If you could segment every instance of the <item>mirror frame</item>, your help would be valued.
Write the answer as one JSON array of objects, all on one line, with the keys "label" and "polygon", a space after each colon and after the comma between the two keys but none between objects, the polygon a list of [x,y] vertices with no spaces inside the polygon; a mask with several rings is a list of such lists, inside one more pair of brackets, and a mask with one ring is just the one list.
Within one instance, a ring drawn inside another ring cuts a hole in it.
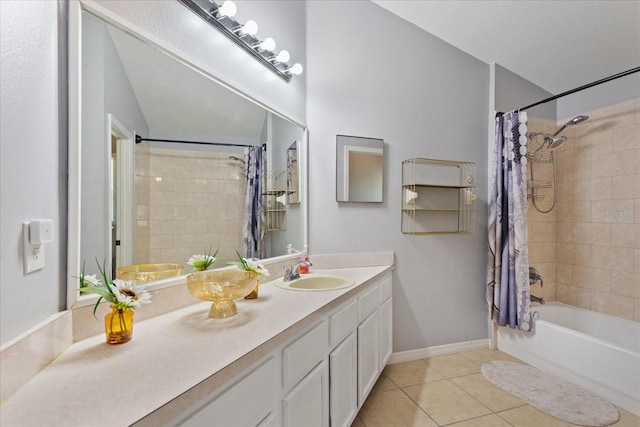
[{"label": "mirror frame", "polygon": [[[179,62],[226,88],[263,108],[300,127],[303,132],[302,141],[299,145],[300,177],[303,244],[308,247],[309,216],[308,211],[308,129],[306,125],[291,119],[282,113],[216,77],[209,72],[186,60],[163,41],[152,36],[123,18],[94,2],[81,0],[69,0],[68,39],[68,156],[68,188],[67,245],[67,294],[66,309],[94,304],[98,297],[94,296],[78,299],[78,280],[82,266],[80,249],[81,199],[81,161],[82,147],[81,143],[82,107],[82,11],[87,11],[119,29],[159,50]],[[179,277],[151,283],[144,288],[151,290],[186,284],[185,275]],[[282,261],[297,258],[299,254],[269,258],[264,261]]]}]

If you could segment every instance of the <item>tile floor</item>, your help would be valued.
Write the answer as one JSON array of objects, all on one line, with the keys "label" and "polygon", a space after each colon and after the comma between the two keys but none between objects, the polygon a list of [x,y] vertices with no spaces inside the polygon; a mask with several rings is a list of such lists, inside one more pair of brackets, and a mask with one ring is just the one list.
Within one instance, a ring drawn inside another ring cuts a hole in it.
[{"label": "tile floor", "polygon": [[[468,427],[576,427],[574,425],[549,416],[497,387],[484,378],[480,370],[483,363],[494,360],[518,360],[502,352],[488,349],[483,349],[390,365],[386,367],[351,427],[426,427],[445,426]],[[640,418],[619,408],[620,418],[614,427],[640,427]]]}]

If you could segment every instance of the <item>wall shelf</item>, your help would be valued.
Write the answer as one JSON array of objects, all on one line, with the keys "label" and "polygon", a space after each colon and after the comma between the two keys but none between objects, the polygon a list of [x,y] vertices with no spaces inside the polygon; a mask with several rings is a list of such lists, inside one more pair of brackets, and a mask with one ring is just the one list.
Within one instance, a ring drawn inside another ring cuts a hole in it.
[{"label": "wall shelf", "polygon": [[405,234],[425,235],[430,234],[473,234],[475,230],[475,204],[476,196],[475,192],[476,170],[475,163],[419,158],[412,158],[402,162],[402,208],[401,231]]},{"label": "wall shelf", "polygon": [[267,190],[263,192],[264,202],[264,210],[266,219],[267,231],[277,231],[286,230],[286,222],[287,198],[290,193],[286,188],[286,171],[281,169],[275,169],[273,170],[268,170],[266,176],[266,182]]}]

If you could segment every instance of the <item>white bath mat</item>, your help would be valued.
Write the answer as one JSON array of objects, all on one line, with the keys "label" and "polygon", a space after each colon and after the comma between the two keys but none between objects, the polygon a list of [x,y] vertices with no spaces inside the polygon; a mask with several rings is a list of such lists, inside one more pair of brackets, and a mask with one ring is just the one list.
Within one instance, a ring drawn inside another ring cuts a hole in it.
[{"label": "white bath mat", "polygon": [[493,361],[482,365],[481,372],[490,382],[516,396],[536,408],[552,416],[567,422],[584,426],[607,426],[616,422],[619,417],[617,410],[611,403],[573,384],[547,374],[535,368],[525,364],[505,361]]}]

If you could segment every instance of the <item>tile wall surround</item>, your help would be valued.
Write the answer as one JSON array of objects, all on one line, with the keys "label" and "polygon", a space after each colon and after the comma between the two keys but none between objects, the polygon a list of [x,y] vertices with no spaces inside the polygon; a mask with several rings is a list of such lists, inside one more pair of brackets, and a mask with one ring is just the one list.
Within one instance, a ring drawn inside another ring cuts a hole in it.
[{"label": "tile wall surround", "polygon": [[[547,213],[540,213],[534,208],[533,200],[529,199],[527,209],[528,218],[529,260],[529,265],[537,270],[544,280],[543,287],[539,282],[531,285],[531,294],[538,297],[543,297],[545,301],[556,301],[556,236],[557,228],[556,219],[557,205]],[[527,181],[531,181],[531,171],[535,181],[553,181],[553,164],[547,163],[529,162]],[[538,118],[529,116],[528,125],[529,133],[537,132],[552,133],[557,129],[555,120]],[[544,197],[536,200],[536,204],[541,211],[548,211],[553,205],[554,193],[552,188],[537,188],[536,194]],[[543,140],[542,135],[536,139],[529,140],[528,147],[530,153],[535,151]]]},{"label": "tile wall surround", "polygon": [[159,261],[185,263],[191,255],[201,253],[209,248],[213,250],[219,249],[218,258],[235,259],[235,249],[242,247],[242,225],[244,197],[244,177],[240,162],[229,160],[229,156],[243,157],[239,153],[153,147],[146,144],[137,144],[136,149],[135,192],[136,196],[136,212],[134,260],[135,264]]},{"label": "tile wall surround", "polygon": [[[537,267],[536,263],[543,266],[542,275],[549,274],[555,284],[555,294],[547,298],[626,319],[640,321],[640,98],[625,102],[584,113],[590,117],[587,121],[568,128],[562,133],[570,139],[555,152],[557,171],[557,201],[555,213],[540,215],[529,205],[530,265]],[[538,126],[548,129],[548,123],[540,123],[539,119],[529,118],[529,131]],[[572,117],[560,119],[550,130],[555,130]],[[555,225],[555,247],[550,239]],[[555,272],[551,265],[555,261]]]}]

